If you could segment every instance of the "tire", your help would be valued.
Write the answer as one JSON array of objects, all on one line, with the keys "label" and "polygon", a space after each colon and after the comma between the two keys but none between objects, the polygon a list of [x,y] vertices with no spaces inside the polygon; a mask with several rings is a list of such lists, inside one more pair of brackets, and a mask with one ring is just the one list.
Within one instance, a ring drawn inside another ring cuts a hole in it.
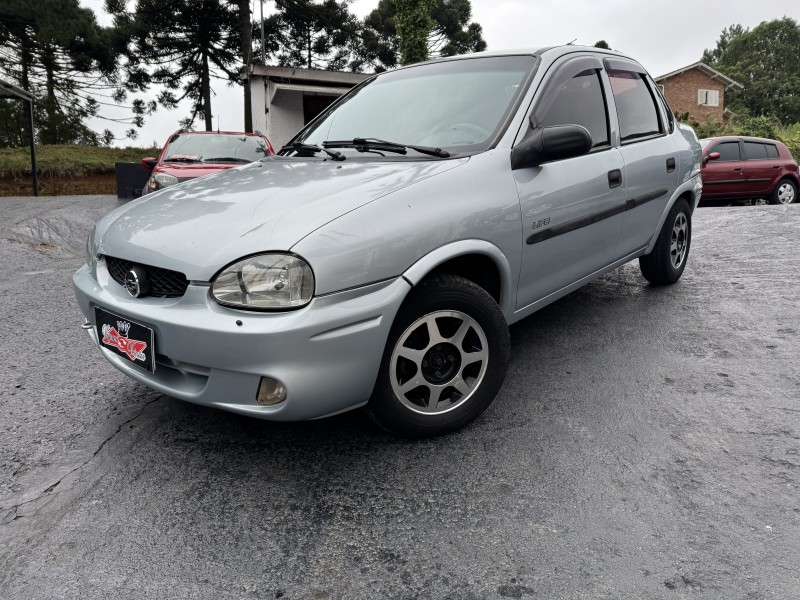
[{"label": "tire", "polygon": [[497,303],[484,289],[467,279],[448,273],[439,273],[428,277],[412,290],[399,312],[390,332],[373,395],[367,407],[368,415],[382,428],[396,435],[416,438],[440,435],[461,428],[475,419],[492,403],[503,382],[509,361],[510,339],[507,323]]},{"label": "tire", "polygon": [[769,201],[772,204],[790,204],[797,201],[797,185],[789,179],[781,179],[771,194]]},{"label": "tire", "polygon": [[655,246],[650,253],[639,258],[639,263],[642,274],[647,280],[656,285],[672,284],[680,278],[684,270],[688,258],[691,241],[691,214],[688,203],[682,198],[675,203],[670,211],[658,236]]}]

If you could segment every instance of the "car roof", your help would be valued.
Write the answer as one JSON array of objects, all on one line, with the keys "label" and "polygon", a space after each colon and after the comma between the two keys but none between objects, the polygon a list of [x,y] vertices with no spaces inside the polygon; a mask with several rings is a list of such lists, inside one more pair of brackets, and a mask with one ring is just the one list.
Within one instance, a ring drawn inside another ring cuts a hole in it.
[{"label": "car roof", "polygon": [[578,52],[589,52],[606,55],[611,57],[622,58],[637,62],[636,59],[616,51],[591,46],[569,45],[562,45],[560,46],[548,46],[536,48],[526,48],[499,50],[471,53],[454,56],[440,58],[409,65],[402,68],[410,68],[419,65],[437,63],[447,61],[487,57],[518,56],[525,55],[545,57],[551,60],[555,60],[561,56]]},{"label": "car roof", "polygon": [[190,135],[188,134],[197,135],[209,134],[222,135],[233,135],[242,136],[240,135],[251,136],[264,137],[263,134],[255,132],[250,133],[246,132],[228,131],[208,131],[200,130],[202,131],[186,130],[180,130],[173,133],[172,135]]},{"label": "car roof", "polygon": [[776,143],[780,144],[781,142],[778,140],[766,138],[751,136],[713,136],[715,137],[704,138],[713,141],[725,140],[734,141],[748,141],[757,142]]}]

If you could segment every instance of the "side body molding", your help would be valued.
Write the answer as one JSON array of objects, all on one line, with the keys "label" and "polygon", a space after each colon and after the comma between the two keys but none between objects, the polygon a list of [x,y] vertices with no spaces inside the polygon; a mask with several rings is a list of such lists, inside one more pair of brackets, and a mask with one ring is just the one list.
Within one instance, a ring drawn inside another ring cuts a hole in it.
[{"label": "side body molding", "polygon": [[513,315],[516,284],[512,276],[511,269],[507,258],[499,248],[487,241],[478,239],[469,239],[456,241],[437,248],[416,262],[403,273],[403,277],[413,286],[417,285],[423,278],[437,267],[451,259],[470,254],[479,254],[490,258],[497,268],[500,276],[500,307],[507,320]]}]

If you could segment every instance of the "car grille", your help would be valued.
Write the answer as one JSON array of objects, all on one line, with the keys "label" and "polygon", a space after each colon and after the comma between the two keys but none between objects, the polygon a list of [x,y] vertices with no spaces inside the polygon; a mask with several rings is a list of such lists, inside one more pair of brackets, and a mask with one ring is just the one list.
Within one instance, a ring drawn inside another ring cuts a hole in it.
[{"label": "car grille", "polygon": [[125,286],[125,278],[132,267],[137,266],[146,270],[151,287],[147,295],[161,297],[181,297],[185,292],[189,283],[184,274],[176,271],[145,265],[113,257],[105,256],[109,273],[118,284]]}]

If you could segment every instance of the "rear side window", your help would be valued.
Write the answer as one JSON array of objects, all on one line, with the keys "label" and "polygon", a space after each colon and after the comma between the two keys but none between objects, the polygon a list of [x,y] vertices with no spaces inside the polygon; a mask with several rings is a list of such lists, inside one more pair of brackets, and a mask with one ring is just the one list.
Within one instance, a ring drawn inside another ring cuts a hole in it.
[{"label": "rear side window", "polygon": [[766,146],[762,143],[744,141],[745,155],[747,160],[763,160],[767,159],[767,151]]},{"label": "rear side window", "polygon": [[558,125],[580,125],[586,128],[591,134],[593,147],[599,147],[609,145],[609,138],[607,112],[606,104],[599,75],[596,70],[592,69],[580,73],[566,83],[561,89],[541,123],[543,127]]},{"label": "rear side window", "polygon": [[777,148],[774,144],[764,144],[767,152],[767,158],[771,159],[775,159],[779,158],[779,152]]},{"label": "rear side window", "polygon": [[622,143],[636,141],[640,138],[651,137],[662,133],[656,104],[652,93],[643,77],[638,73],[627,71],[609,70],[608,73],[616,106],[619,122],[621,139]]},{"label": "rear side window", "polygon": [[723,142],[719,144],[712,149],[712,152],[717,152],[721,155],[718,161],[724,162],[731,161],[737,161],[741,160],[738,142],[732,141],[734,142]]}]

